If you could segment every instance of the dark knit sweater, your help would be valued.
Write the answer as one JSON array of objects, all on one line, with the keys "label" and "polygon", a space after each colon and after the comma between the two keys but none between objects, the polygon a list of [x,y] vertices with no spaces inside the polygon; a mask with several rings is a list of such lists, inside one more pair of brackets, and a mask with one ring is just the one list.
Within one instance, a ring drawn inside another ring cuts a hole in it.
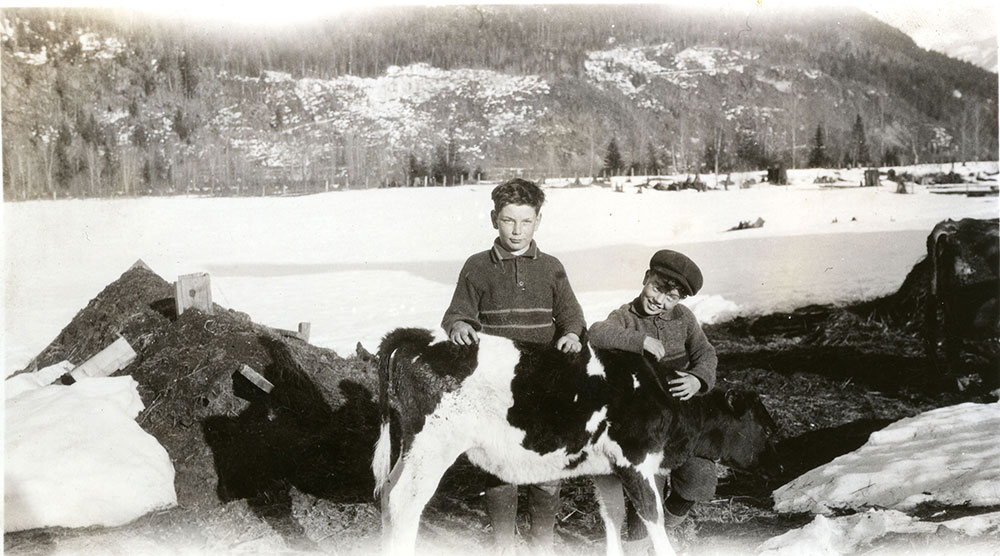
[{"label": "dark knit sweater", "polygon": [[491,249],[471,256],[461,270],[451,303],[443,318],[442,325],[447,334],[456,322],[464,321],[483,333],[536,343],[550,343],[567,333],[574,333],[582,338],[586,327],[583,312],[572,290],[561,262],[556,258],[539,251],[534,241],[521,256],[514,255],[502,248],[497,239]]},{"label": "dark knit sweater", "polygon": [[665,347],[665,355],[657,364],[663,370],[682,370],[699,378],[702,383],[701,394],[714,388],[718,361],[715,349],[709,342],[692,312],[685,305],[677,304],[672,310],[651,316],[642,311],[640,298],[610,313],[607,319],[593,324],[589,331],[589,341],[595,349],[616,349],[642,354],[644,350],[643,343],[646,335],[660,340]]}]

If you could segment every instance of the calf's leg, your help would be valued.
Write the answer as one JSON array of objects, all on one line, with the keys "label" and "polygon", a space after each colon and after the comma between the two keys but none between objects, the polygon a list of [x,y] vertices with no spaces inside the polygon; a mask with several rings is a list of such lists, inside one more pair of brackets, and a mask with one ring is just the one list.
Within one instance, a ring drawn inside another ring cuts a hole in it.
[{"label": "calf's leg", "polygon": [[387,503],[390,527],[390,532],[383,547],[386,554],[392,556],[406,556],[414,554],[420,518],[424,508],[434,493],[444,473],[467,448],[467,444],[448,434],[447,423],[432,417],[421,432],[415,437],[408,452],[400,460],[402,467],[390,491]]},{"label": "calf's leg", "polygon": [[622,556],[621,529],[624,521],[625,511],[622,483],[616,476],[609,475],[593,476],[592,479],[600,508],[600,514],[604,523],[606,535],[606,552],[608,556]]},{"label": "calf's leg", "polygon": [[634,467],[616,467],[615,472],[616,476],[620,479],[626,495],[632,502],[640,518],[646,527],[656,555],[661,556],[676,556],[665,531],[662,494],[657,487],[656,475],[657,465],[646,465],[641,469]]},{"label": "calf's leg", "polygon": [[391,491],[393,487],[398,480],[403,468],[403,458],[399,458],[393,467],[380,494],[380,500],[383,538],[388,540],[391,530],[390,513],[388,505]]}]

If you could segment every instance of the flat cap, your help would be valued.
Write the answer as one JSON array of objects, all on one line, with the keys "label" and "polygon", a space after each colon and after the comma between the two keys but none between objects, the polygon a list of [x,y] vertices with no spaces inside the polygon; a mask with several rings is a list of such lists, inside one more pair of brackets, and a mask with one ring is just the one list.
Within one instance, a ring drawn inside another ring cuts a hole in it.
[{"label": "flat cap", "polygon": [[698,266],[689,258],[683,254],[672,250],[665,249],[655,252],[650,261],[650,270],[660,275],[674,280],[681,284],[686,290],[688,295],[695,295],[701,288],[703,284],[703,276]]}]

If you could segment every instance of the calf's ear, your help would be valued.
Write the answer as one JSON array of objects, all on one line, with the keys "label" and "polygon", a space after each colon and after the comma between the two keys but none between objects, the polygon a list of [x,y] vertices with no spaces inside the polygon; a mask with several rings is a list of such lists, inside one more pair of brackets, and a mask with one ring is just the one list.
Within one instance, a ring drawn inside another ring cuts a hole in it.
[{"label": "calf's ear", "polygon": [[728,407],[738,416],[740,416],[746,412],[747,408],[746,402],[744,398],[743,393],[735,390],[727,390],[725,394],[725,400]]}]

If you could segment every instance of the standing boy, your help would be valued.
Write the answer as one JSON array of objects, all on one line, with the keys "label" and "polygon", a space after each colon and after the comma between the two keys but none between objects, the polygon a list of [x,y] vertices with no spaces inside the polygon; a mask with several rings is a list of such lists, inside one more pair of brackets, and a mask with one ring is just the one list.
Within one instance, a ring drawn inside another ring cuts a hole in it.
[{"label": "standing boy", "polygon": [[[493,208],[491,219],[498,236],[489,250],[470,256],[461,270],[451,303],[444,316],[442,326],[452,341],[461,345],[477,344],[479,332],[526,342],[552,344],[564,352],[578,352],[582,349],[581,338],[586,328],[582,310],[571,288],[562,264],[554,257],[540,252],[533,239],[541,218],[540,209],[544,201],[544,192],[533,182],[517,178],[499,184],[492,192]],[[559,480],[531,486],[529,493],[529,513],[531,520],[529,542],[536,548],[551,548],[556,513],[559,503]],[[517,497],[516,485],[502,485],[486,490],[487,506],[498,547],[504,550],[512,549],[514,541]]]},{"label": "standing boy", "polygon": [[[590,327],[589,340],[594,349],[616,349],[641,354],[645,351],[657,359],[657,370],[667,376],[679,376],[667,382],[671,395],[683,401],[712,390],[716,379],[717,355],[690,309],[680,304],[680,300],[697,293],[703,284],[703,277],[697,265],[685,255],[671,250],[661,250],[654,253],[643,279],[643,287],[638,297],[611,313],[606,320],[595,323]],[[670,494],[664,503],[666,528],[674,527],[682,522],[695,502],[709,500],[714,495],[717,484],[715,465],[711,460],[695,457],[670,472]],[[624,516],[612,516],[620,531]],[[629,530],[642,534],[636,527],[637,523],[632,523]],[[614,507],[623,507],[620,500]]]}]

